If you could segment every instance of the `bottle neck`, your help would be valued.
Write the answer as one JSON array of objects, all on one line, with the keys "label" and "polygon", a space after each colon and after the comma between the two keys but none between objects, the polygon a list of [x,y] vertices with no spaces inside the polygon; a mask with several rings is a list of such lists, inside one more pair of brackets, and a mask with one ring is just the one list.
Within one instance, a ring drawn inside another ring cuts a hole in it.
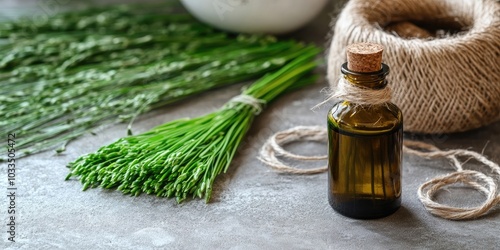
[{"label": "bottle neck", "polygon": [[342,72],[344,78],[350,83],[358,86],[373,89],[379,89],[384,88],[387,84],[386,77],[389,72],[389,67],[385,64],[382,63],[382,67],[379,71],[371,72],[356,72],[352,71],[347,68],[347,62],[342,65],[341,70],[341,74]]}]

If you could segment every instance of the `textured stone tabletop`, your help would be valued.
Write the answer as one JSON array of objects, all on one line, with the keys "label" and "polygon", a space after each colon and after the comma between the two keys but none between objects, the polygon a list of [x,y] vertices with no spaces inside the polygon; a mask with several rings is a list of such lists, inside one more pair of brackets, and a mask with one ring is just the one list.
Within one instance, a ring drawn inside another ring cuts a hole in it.
[{"label": "textured stone tabletop", "polygon": [[[116,191],[93,189],[83,192],[79,181],[63,181],[68,172],[66,164],[82,154],[90,153],[126,135],[126,125],[117,125],[101,130],[95,135],[87,135],[71,143],[63,156],[54,156],[54,152],[47,152],[20,159],[17,163],[18,190],[17,195],[16,243],[7,242],[7,196],[0,197],[1,232],[0,249],[500,249],[500,212],[498,208],[489,214],[477,220],[460,222],[444,220],[428,213],[417,198],[417,187],[430,178],[451,172],[451,164],[444,160],[428,160],[405,155],[403,170],[403,206],[393,215],[378,220],[355,220],[341,216],[331,209],[327,200],[327,174],[299,176],[276,173],[256,159],[257,152],[263,143],[272,133],[298,125],[326,125],[326,108],[313,112],[309,109],[326,97],[320,91],[328,85],[324,80],[308,88],[288,94],[270,105],[257,119],[227,173],[216,179],[212,202],[207,204],[202,200],[192,200],[179,204],[172,200],[146,195],[131,197]],[[133,126],[136,134],[173,119],[198,116],[215,110],[240,91],[242,83],[197,96],[142,116]],[[460,134],[416,137],[444,149],[462,148],[482,152],[491,160],[500,163],[500,122],[480,129]],[[0,18],[7,19],[23,14],[45,13],[66,8],[66,0],[28,1],[0,0]],[[330,13],[334,6],[330,5],[323,15],[310,25],[291,36],[316,43],[325,47]],[[465,188],[450,188],[438,194],[437,200],[451,205],[474,206],[481,204],[484,197]],[[301,143],[288,146],[291,151],[314,155],[327,153],[325,144]],[[0,190],[6,190],[6,164],[1,162]],[[471,161],[467,166],[473,169],[488,170]],[[324,67],[318,71],[324,75]]]}]

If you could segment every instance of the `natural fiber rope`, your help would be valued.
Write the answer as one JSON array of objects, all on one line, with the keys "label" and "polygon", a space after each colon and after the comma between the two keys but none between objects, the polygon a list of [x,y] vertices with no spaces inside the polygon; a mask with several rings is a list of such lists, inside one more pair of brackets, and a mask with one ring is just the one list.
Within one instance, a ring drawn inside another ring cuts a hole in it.
[{"label": "natural fiber rope", "polygon": [[[333,37],[328,56],[328,80],[334,88],[340,75],[339,67],[346,61],[345,48],[351,44],[361,42],[371,42],[384,45],[384,63],[391,67],[391,73],[387,77],[390,86],[393,90],[393,102],[405,113],[405,123],[404,130],[419,133],[448,133],[465,131],[487,125],[500,119],[500,40],[500,2],[492,0],[349,0],[340,14],[334,27]],[[414,32],[399,24],[427,24],[438,29],[456,30],[457,33],[421,39],[415,38],[422,29],[414,25]],[[394,24],[404,30],[398,34],[410,33],[404,38],[384,29]]]},{"label": "natural fiber rope", "polygon": [[333,99],[335,98],[348,101],[354,103],[361,105],[377,105],[386,103],[391,101],[391,89],[387,86],[383,88],[374,90],[375,89],[364,88],[351,84],[342,77],[337,86],[337,91],[328,99]]},{"label": "natural fiber rope", "polygon": [[[418,190],[418,196],[426,209],[433,214],[440,217],[452,220],[460,220],[473,219],[483,215],[500,202],[499,190],[494,178],[477,171],[463,169],[463,163],[459,161],[458,157],[471,157],[491,168],[497,180],[500,178],[500,166],[477,152],[466,150],[450,150],[444,151],[430,144],[417,141],[405,140],[403,150],[406,154],[411,154],[430,159],[439,158],[447,158],[451,160],[456,168],[456,172],[429,180],[421,185]],[[258,158],[267,165],[280,172],[295,174],[315,174],[327,171],[327,167],[311,169],[302,169],[287,165],[276,157],[279,156],[295,160],[303,160],[307,161],[327,159],[327,156],[303,156],[290,153],[282,147],[288,143],[298,141],[314,141],[327,142],[327,129],[317,126],[310,127],[304,126],[299,126],[287,130],[276,133],[267,140],[261,150]],[[469,208],[459,208],[441,204],[436,202],[432,199],[437,192],[445,186],[458,183],[463,183],[482,193],[487,197],[484,203],[480,206]]]},{"label": "natural fiber rope", "polygon": [[358,86],[349,83],[345,78],[341,77],[336,87],[336,91],[332,94],[324,101],[313,107],[312,109],[315,109],[324,104],[332,100],[337,99],[343,100],[360,105],[377,105],[386,103],[391,101],[391,90],[387,85],[383,88],[379,89],[373,89],[365,88]]},{"label": "natural fiber rope", "polygon": [[261,149],[260,154],[258,158],[264,163],[281,172],[295,174],[315,174],[324,172],[327,170],[327,166],[311,169],[301,169],[289,166],[281,162],[276,156],[282,156],[290,159],[310,161],[327,159],[327,156],[302,156],[290,153],[282,148],[282,145],[296,141],[326,141],[327,135],[327,131],[318,126],[309,127],[303,126],[299,126],[294,128],[276,133],[268,139]]},{"label": "natural fiber rope", "polygon": [[259,99],[256,98],[252,96],[244,94],[240,94],[240,95],[234,97],[229,101],[227,106],[230,108],[236,103],[240,103],[245,104],[252,107],[253,110],[255,115],[257,115],[261,113],[263,109],[263,107],[266,103],[266,101]]}]

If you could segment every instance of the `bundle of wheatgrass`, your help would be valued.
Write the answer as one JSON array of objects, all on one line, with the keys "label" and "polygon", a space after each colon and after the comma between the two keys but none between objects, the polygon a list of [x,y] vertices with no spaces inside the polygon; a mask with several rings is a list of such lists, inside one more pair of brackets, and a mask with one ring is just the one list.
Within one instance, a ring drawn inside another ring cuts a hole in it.
[{"label": "bundle of wheatgrass", "polygon": [[223,33],[201,24],[186,14],[174,14],[171,8],[152,10],[146,6],[133,10],[129,7],[111,7],[59,14],[42,22],[34,23],[29,19],[0,23],[0,118],[0,132],[15,133],[21,138],[16,146],[18,157],[54,148],[63,151],[67,142],[85,133],[93,133],[97,127],[117,122],[131,122],[136,115],[210,89],[260,77],[266,73],[279,68],[299,55],[304,46],[294,41],[277,41],[274,37],[240,36]]},{"label": "bundle of wheatgrass", "polygon": [[69,164],[70,172],[67,178],[78,177],[83,185],[84,190],[91,187],[116,188],[126,194],[138,195],[142,193],[153,194],[164,197],[176,197],[179,203],[190,196],[205,197],[207,203],[210,199],[214,180],[222,171],[226,171],[237,149],[245,134],[250,127],[254,118],[261,110],[263,106],[285,91],[314,82],[314,77],[309,74],[316,64],[313,60],[318,51],[315,47],[308,47],[299,51],[302,55],[274,73],[265,76],[250,86],[240,95],[234,98],[218,111],[197,118],[176,120],[157,127],[143,134],[123,138],[107,146],[102,147],[95,153],[83,156]]}]

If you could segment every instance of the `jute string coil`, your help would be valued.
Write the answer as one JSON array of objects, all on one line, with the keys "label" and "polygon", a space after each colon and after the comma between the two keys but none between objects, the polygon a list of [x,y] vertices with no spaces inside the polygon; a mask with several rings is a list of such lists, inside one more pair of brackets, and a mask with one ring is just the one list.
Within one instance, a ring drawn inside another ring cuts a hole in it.
[{"label": "jute string coil", "polygon": [[323,160],[327,159],[327,156],[304,156],[293,154],[283,149],[282,145],[285,145],[291,142],[300,141],[313,141],[326,142],[327,134],[327,130],[318,126],[309,127],[305,126],[298,126],[291,129],[276,133],[268,139],[261,149],[258,159],[274,169],[280,172],[294,174],[315,174],[324,172],[327,170],[327,166],[311,169],[302,169],[289,166],[278,159],[277,156],[285,157],[290,159],[297,160],[310,161]]},{"label": "jute string coil", "polygon": [[392,101],[405,113],[405,131],[424,133],[448,133],[465,131],[487,125],[500,119],[500,35],[500,1],[491,0],[350,0],[340,14],[334,27],[334,33],[328,56],[328,78],[332,87],[336,86],[340,73],[339,68],[346,60],[345,48],[351,44],[361,42],[371,42],[384,45],[384,62],[391,67],[391,74],[386,76],[393,91]]}]

